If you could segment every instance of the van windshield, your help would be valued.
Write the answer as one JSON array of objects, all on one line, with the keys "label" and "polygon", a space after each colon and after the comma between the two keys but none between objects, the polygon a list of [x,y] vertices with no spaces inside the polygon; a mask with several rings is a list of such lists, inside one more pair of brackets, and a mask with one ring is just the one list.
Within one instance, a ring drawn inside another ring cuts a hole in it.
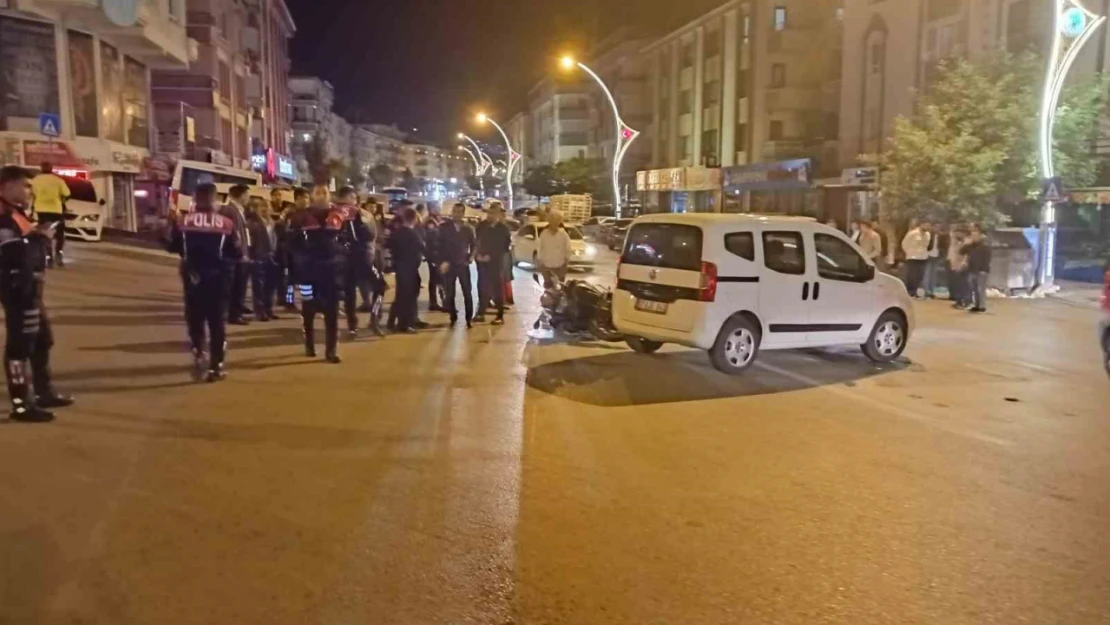
[{"label": "van windshield", "polygon": [[701,271],[702,233],[700,228],[691,225],[643,223],[633,225],[627,237],[621,260],[624,264],[648,266],[695,271]]}]

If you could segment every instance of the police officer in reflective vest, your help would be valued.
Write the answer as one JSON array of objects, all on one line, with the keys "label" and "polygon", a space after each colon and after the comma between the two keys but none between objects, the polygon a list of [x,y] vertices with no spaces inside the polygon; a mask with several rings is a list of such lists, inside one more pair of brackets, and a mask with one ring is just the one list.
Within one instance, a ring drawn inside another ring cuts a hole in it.
[{"label": "police officer in reflective vest", "polygon": [[33,422],[47,422],[55,417],[48,409],[70,406],[74,399],[57,393],[52,387],[48,356],[53,345],[53,335],[43,300],[44,276],[48,251],[57,222],[36,227],[28,218],[25,211],[30,197],[29,178],[25,171],[16,166],[0,167],[0,302],[3,306],[6,325],[5,369],[12,406],[11,418],[18,421]]},{"label": "police officer in reflective vest", "polygon": [[[178,218],[173,225],[168,250],[181,256],[180,273],[183,282],[186,318],[193,357],[193,379],[214,382],[225,379],[224,361],[226,349],[225,311],[227,306],[227,264],[236,262],[242,255],[242,247],[233,220],[219,213],[216,204],[217,187],[211,183],[198,185],[194,195],[195,206],[193,211]],[[207,329],[208,345],[204,342]]]},{"label": "police officer in reflective vest", "polygon": [[292,240],[298,271],[298,280],[302,298],[302,314],[306,356],[316,357],[314,326],[316,313],[323,313],[326,339],[325,358],[327,362],[337,364],[341,361],[337,352],[338,326],[338,312],[342,259],[343,253],[340,238],[344,223],[343,214],[330,204],[330,193],[325,185],[316,185],[311,192],[311,205],[305,210],[296,212],[290,222]]}]

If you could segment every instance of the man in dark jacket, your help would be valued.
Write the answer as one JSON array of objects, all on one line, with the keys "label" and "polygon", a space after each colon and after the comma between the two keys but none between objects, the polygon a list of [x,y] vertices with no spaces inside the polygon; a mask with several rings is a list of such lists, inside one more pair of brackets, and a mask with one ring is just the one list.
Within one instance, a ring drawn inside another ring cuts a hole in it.
[{"label": "man in dark jacket", "polygon": [[967,243],[963,245],[961,252],[967,256],[968,275],[971,289],[972,305],[969,311],[975,313],[986,313],[987,287],[991,268],[992,254],[990,243],[981,227],[977,224],[971,226],[971,234]]},{"label": "man in dark jacket", "polygon": [[344,311],[347,321],[349,339],[357,338],[358,333],[357,298],[359,290],[369,283],[371,267],[371,245],[373,241],[373,233],[367,223],[363,220],[362,213],[357,204],[357,191],[352,187],[348,186],[341,188],[336,197],[336,210],[342,214],[344,220],[341,238],[344,255],[342,271],[343,275],[343,291]]},{"label": "man in dark jacket", "polygon": [[327,362],[337,364],[341,362],[337,352],[339,294],[341,287],[340,265],[343,253],[339,239],[343,228],[343,215],[331,205],[329,189],[323,185],[316,185],[311,192],[312,204],[306,209],[297,211],[291,220],[290,227],[298,271],[298,280],[302,298],[302,316],[306,356],[316,357],[314,326],[317,313],[323,313],[326,339],[325,358]]},{"label": "man in dark jacket", "polygon": [[466,206],[457,202],[452,209],[452,219],[443,223],[439,228],[439,238],[441,261],[439,269],[444,281],[444,307],[449,314],[452,326],[458,322],[458,310],[456,296],[456,285],[461,286],[464,298],[466,324],[468,329],[472,327],[473,309],[473,299],[471,279],[471,268],[476,250],[476,235],[474,230],[465,220]]},{"label": "man in dark jacket", "polygon": [[417,325],[417,303],[420,287],[419,267],[423,261],[424,244],[416,230],[417,213],[412,207],[406,207],[401,210],[399,217],[401,224],[390,237],[389,244],[395,270],[396,292],[391,317],[396,317],[396,330],[401,333],[413,333]]},{"label": "man in dark jacket", "polygon": [[251,239],[251,243],[248,253],[251,266],[251,290],[253,298],[256,321],[265,322],[277,319],[273,311],[273,304],[277,270],[275,256],[277,245],[275,231],[269,215],[269,208],[263,200],[254,199],[247,215],[247,229]]},{"label": "man in dark jacket", "polygon": [[10,399],[12,404],[11,419],[26,422],[48,422],[55,417],[48,409],[70,406],[74,399],[57,393],[52,386],[49,359],[53,336],[43,297],[46,262],[55,228],[63,226],[57,222],[35,226],[26,215],[30,197],[29,176],[18,166],[0,167],[0,302],[4,311],[6,334],[4,361]]},{"label": "man in dark jacket", "polygon": [[478,267],[478,286],[479,296],[478,311],[474,321],[484,322],[484,313],[490,301],[497,307],[497,315],[493,321],[493,325],[502,325],[504,321],[504,310],[505,306],[504,271],[507,256],[510,252],[512,232],[503,220],[504,208],[500,202],[494,200],[487,209],[487,218],[478,226],[476,234],[477,244],[476,258]]},{"label": "man in dark jacket", "polygon": [[[245,301],[250,275],[251,267],[249,257],[245,254],[240,258],[228,262],[229,282],[228,323],[235,325],[250,325],[245,316],[252,312],[246,305]],[[251,240],[246,221],[247,202],[249,201],[249,187],[242,185],[235,185],[230,188],[228,195],[228,203],[220,209],[219,213],[232,220],[237,235],[244,249],[250,249]]]}]

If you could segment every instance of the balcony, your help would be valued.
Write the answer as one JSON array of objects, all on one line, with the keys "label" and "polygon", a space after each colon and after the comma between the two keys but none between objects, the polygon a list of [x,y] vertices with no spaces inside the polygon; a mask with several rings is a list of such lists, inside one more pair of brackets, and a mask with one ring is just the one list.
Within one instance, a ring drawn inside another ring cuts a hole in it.
[{"label": "balcony", "polygon": [[259,28],[251,26],[245,26],[241,32],[241,41],[243,50],[251,53],[258,54],[261,52],[261,38]]},{"label": "balcony", "polygon": [[781,88],[768,88],[766,94],[766,107],[769,112],[821,110],[824,105],[824,101],[820,90],[795,87],[785,87]]},{"label": "balcony", "polygon": [[243,81],[243,93],[246,104],[253,107],[261,107],[263,103],[262,97],[263,93],[261,76],[257,75],[247,75]]},{"label": "balcony", "polygon": [[51,20],[55,19],[59,13],[65,14],[68,22],[81,24],[86,29],[105,37],[123,53],[136,59],[153,69],[180,69],[186,67],[190,59],[189,38],[181,22],[169,15],[168,4],[163,0],[139,0],[135,24],[128,26],[119,26],[110,21],[101,6],[101,0],[25,0],[19,3],[19,8]]}]

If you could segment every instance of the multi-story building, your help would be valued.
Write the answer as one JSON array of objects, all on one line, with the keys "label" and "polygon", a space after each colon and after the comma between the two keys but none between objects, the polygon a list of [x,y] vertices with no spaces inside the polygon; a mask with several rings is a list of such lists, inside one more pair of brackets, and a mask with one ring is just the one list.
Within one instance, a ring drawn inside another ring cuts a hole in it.
[{"label": "multi-story building", "polygon": [[351,151],[351,160],[367,170],[379,165],[386,165],[396,172],[403,170],[405,165],[402,156],[402,151],[406,138],[405,133],[395,126],[375,124],[359,124],[352,130]]},{"label": "multi-story building", "polygon": [[[841,95],[842,158],[847,166],[855,163],[861,154],[880,153],[890,135],[895,118],[914,114],[916,94],[927,88],[930,74],[938,61],[955,56],[965,56],[973,59],[1001,48],[1014,52],[1036,49],[1045,50],[1050,44],[1054,3],[1049,0],[906,0],[898,2],[875,2],[868,0],[847,0],[844,15],[843,89]],[[1110,46],[1106,37],[1097,37],[1082,51],[1073,68],[1071,76],[1082,79],[1102,70],[1110,58]]]},{"label": "multi-story building", "polygon": [[[841,37],[841,0],[731,0],[644,48],[652,66],[653,120],[649,134],[652,145],[651,164],[657,168],[691,168],[695,170],[643,172],[640,190],[665,193],[647,200],[662,210],[714,210],[777,209],[801,197],[774,197],[783,187],[783,176],[795,178],[798,188],[808,187],[810,171],[831,175],[840,173],[837,150]],[[722,173],[714,169],[725,167],[737,182],[723,181],[728,193],[723,199],[718,191]],[[765,193],[753,206],[752,192]],[[682,180],[697,181],[687,186]]]},{"label": "multi-story building", "polygon": [[[0,163],[34,167],[50,161],[60,172],[89,179],[107,207],[107,226],[134,231],[158,221],[157,205],[136,204],[136,182],[149,174],[152,142],[151,70],[185,68],[197,51],[185,31],[185,0],[138,3],[135,19],[104,10],[98,2],[75,3],[70,0],[20,0],[14,3],[0,1],[0,68],[4,69],[0,87]],[[56,116],[60,127],[50,118],[42,119],[41,115]],[[57,138],[46,136],[55,129]]]},{"label": "multi-story building", "polygon": [[251,109],[247,102],[245,89],[246,63],[242,38],[247,19],[245,6],[233,0],[189,0],[186,16],[188,35],[198,43],[198,57],[185,68],[155,72],[152,81],[152,91],[159,134],[159,152],[171,160],[178,158],[201,160],[248,170],[252,153],[249,136]]},{"label": "multi-story building", "polygon": [[252,167],[264,172],[269,179],[292,181],[296,179],[296,168],[290,156],[289,142],[291,135],[289,120],[290,107],[288,86],[290,62],[289,41],[295,32],[294,22],[284,0],[245,0],[247,11],[247,23],[242,35],[247,64],[247,73],[245,82],[246,100],[251,108],[249,135],[252,153]]},{"label": "multi-story building", "polygon": [[[335,99],[334,87],[327,81],[315,76],[294,76],[289,79],[291,110],[290,126],[292,133],[290,147],[296,161],[302,180],[313,180],[306,159],[305,145],[312,141],[323,140],[328,149],[327,158],[339,158],[350,153],[350,125],[339,121],[333,110]],[[338,138],[332,135],[338,133]],[[340,148],[346,151],[340,153]]]},{"label": "multi-story building", "polygon": [[351,161],[353,126],[341,116],[333,112],[328,116],[328,160],[338,160],[347,163]]},{"label": "multi-story building", "polygon": [[531,127],[528,149],[524,151],[534,165],[551,165],[577,157],[587,157],[590,148],[589,139],[591,96],[590,86],[578,74],[570,75],[556,75],[544,78],[530,91],[528,117]]}]

